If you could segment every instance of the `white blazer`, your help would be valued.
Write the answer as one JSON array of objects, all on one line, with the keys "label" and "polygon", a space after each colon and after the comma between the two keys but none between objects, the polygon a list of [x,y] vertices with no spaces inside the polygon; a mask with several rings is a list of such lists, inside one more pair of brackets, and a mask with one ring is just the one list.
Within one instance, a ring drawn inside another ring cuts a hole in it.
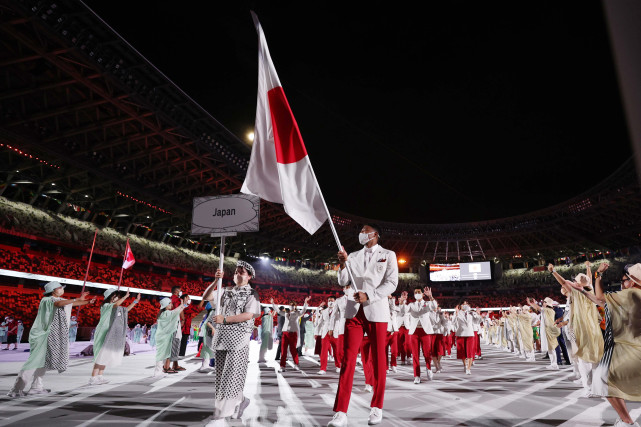
[{"label": "white blazer", "polygon": [[395,304],[395,302],[391,299],[389,299],[390,320],[388,324],[387,332],[398,332],[399,325],[398,323],[399,313],[401,312],[401,308]]},{"label": "white blazer", "polygon": [[410,334],[414,334],[420,319],[421,326],[426,334],[434,334],[433,323],[433,319],[431,313],[435,311],[437,307],[437,303],[434,299],[433,301],[418,301],[408,304],[406,310],[408,310],[411,318],[409,319],[410,325],[408,329]]},{"label": "white blazer", "polygon": [[318,334],[323,338],[326,336],[329,331],[334,331],[335,327],[335,320],[334,313],[336,310],[335,304],[333,308],[326,307],[321,310],[320,307],[316,309],[316,315],[321,318]]},{"label": "white blazer", "polygon": [[[366,319],[371,322],[383,322],[387,323],[390,319],[390,314],[388,302],[388,296],[394,292],[398,284],[398,268],[396,256],[394,252],[378,246],[372,255],[371,260],[366,269],[364,265],[365,259],[365,249],[348,254],[348,265],[354,277],[356,289],[367,294],[369,300],[362,304]],[[360,307],[359,303],[351,299],[347,300],[345,318],[350,319],[356,316]],[[346,267],[338,272],[338,281],[341,287],[351,284]]]},{"label": "white blazer", "polygon": [[469,337],[474,336],[474,326],[475,317],[479,317],[475,312],[471,311],[459,311],[458,316],[455,316],[453,321],[457,337]]},{"label": "white blazer", "polygon": [[407,303],[403,304],[399,304],[399,306],[401,310],[398,316],[399,322],[399,329],[401,325],[402,326],[409,330],[410,324],[410,317],[409,309]]},{"label": "white blazer", "polygon": [[335,300],[334,310],[333,314],[334,320],[334,325],[333,336],[337,337],[344,334],[345,324],[345,317],[347,300],[347,296],[343,295],[345,296],[340,297]]}]

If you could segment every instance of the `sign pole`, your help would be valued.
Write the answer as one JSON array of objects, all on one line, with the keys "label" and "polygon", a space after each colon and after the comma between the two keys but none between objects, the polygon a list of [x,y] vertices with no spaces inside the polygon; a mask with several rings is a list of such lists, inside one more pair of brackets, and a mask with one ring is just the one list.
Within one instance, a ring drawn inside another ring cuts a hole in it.
[{"label": "sign pole", "polygon": [[[222,287],[223,279],[219,278],[218,280],[216,294],[216,315],[219,315],[221,310],[220,304],[222,295],[221,291]],[[224,258],[225,242],[225,237],[224,234],[221,238],[220,248],[219,265],[219,270],[223,271]]]}]

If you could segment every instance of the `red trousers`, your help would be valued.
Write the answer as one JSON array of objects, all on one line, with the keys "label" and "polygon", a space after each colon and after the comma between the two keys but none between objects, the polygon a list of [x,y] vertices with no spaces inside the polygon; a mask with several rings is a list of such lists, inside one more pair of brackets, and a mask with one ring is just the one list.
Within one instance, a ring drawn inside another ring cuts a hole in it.
[{"label": "red trousers", "polygon": [[340,359],[336,356],[338,355],[337,348],[337,341],[334,337],[327,334],[322,340],[321,352],[320,357],[320,370],[327,371],[328,356],[330,348],[330,346],[333,350],[335,367],[340,368]]},{"label": "red trousers", "polygon": [[283,332],[281,340],[282,340],[281,347],[281,355],[280,366],[285,368],[286,364],[287,354],[288,347],[293,358],[295,365],[299,365],[299,359],[296,345],[297,345],[298,332]]},{"label": "red trousers", "polygon": [[[398,332],[387,332],[386,347],[385,346],[386,362],[386,366],[393,366],[397,366],[398,348]],[[391,351],[391,365],[390,364],[389,357]],[[388,348],[390,349],[388,352]]]},{"label": "red trousers", "polygon": [[434,341],[432,351],[432,357],[444,356],[445,354],[445,339],[443,334],[434,334]]},{"label": "red trousers", "polygon": [[480,357],[482,356],[481,352],[481,348],[480,337],[477,331],[474,332],[475,342],[475,355]]},{"label": "red trousers", "polygon": [[346,320],[344,338],[344,351],[337,393],[333,410],[337,412],[347,412],[352,391],[357,356],[365,332],[368,336],[374,377],[373,394],[370,407],[383,408],[386,379],[385,352],[387,329],[387,322],[371,322],[366,319],[361,305],[357,314],[354,318]]},{"label": "red trousers", "polygon": [[397,344],[398,352],[400,356],[402,362],[405,362],[406,358],[411,355],[411,343],[408,337],[408,329],[404,326],[400,326],[398,333]]},{"label": "red trousers", "polygon": [[365,379],[365,384],[373,386],[374,384],[373,362],[372,362],[370,341],[368,336],[364,336],[360,348],[361,358]]},{"label": "red trousers", "polygon": [[[338,357],[338,361],[342,366],[343,360],[343,354],[344,338],[344,334],[342,334],[338,336],[337,341],[336,351],[335,352]],[[335,358],[336,360],[336,355]]]},{"label": "red trousers", "polygon": [[412,346],[412,352],[414,375],[416,377],[420,377],[420,351],[422,350],[427,369],[431,371],[431,366],[432,350],[434,338],[434,334],[426,334],[422,328],[418,327],[415,330],[414,334],[410,335]]},{"label": "red trousers", "polygon": [[470,336],[468,337],[457,337],[457,359],[473,359],[475,354],[475,336]]}]

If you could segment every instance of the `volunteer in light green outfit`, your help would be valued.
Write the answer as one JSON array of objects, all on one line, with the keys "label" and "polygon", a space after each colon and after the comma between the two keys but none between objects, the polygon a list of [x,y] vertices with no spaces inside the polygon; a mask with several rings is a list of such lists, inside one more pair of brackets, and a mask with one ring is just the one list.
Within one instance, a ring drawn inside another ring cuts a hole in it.
[{"label": "volunteer in light green outfit", "polygon": [[157,330],[155,335],[156,351],[156,365],[153,377],[162,377],[170,373],[176,373],[178,372],[170,368],[170,359],[173,341],[173,334],[177,329],[180,318],[180,314],[189,304],[182,304],[175,308],[173,308],[170,298],[163,298],[160,302],[160,311],[157,320]]},{"label": "volunteer in light green outfit", "polygon": [[48,282],[44,288],[44,296],[41,301],[37,315],[29,334],[30,354],[28,359],[20,371],[13,387],[8,394],[9,397],[19,397],[25,395],[24,389],[30,384],[29,394],[45,394],[50,391],[43,387],[42,379],[47,370],[58,370],[60,373],[66,371],[69,358],[69,324],[72,307],[84,305],[95,302],[95,299],[89,300],[89,293],[84,291],[78,299],[67,300],[62,298],[65,287],[58,282]]},{"label": "volunteer in light green outfit", "polygon": [[103,378],[103,373],[106,366],[114,367],[120,365],[124,354],[125,342],[128,318],[128,313],[140,300],[140,292],[137,297],[129,306],[125,308],[121,306],[130,295],[128,290],[126,293],[118,292],[116,288],[109,288],[104,293],[104,299],[100,311],[100,320],[95,330],[93,347],[94,363],[92,374],[89,380],[89,385],[98,385],[110,383],[109,381]]}]

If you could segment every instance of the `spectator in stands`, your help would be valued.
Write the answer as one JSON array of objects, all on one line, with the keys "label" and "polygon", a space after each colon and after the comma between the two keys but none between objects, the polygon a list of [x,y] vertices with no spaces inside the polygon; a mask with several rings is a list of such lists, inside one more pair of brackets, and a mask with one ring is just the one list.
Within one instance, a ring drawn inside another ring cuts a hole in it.
[{"label": "spectator in stands", "polygon": [[64,286],[57,282],[50,282],[45,285],[45,292],[40,304],[38,314],[30,331],[29,340],[31,350],[27,361],[23,366],[12,388],[8,394],[9,398],[24,396],[24,389],[30,384],[29,394],[47,394],[49,390],[44,389],[42,379],[47,370],[57,370],[62,373],[67,369],[69,340],[67,319],[72,307],[94,303],[95,299],[89,300],[89,292],[83,292],[79,299],[67,300],[63,299]]}]

